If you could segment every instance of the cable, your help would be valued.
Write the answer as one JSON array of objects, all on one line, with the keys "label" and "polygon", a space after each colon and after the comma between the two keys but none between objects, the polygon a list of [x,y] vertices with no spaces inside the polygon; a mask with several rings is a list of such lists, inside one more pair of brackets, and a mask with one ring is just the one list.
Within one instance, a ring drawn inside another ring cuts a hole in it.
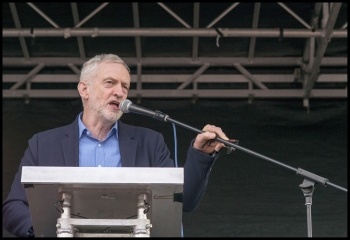
[{"label": "cable", "polygon": [[[174,139],[174,153],[175,167],[178,167],[177,149],[177,141],[176,130],[176,126],[173,122],[172,125],[173,125]],[[181,221],[181,235],[182,239],[184,237],[183,228],[183,224]]]},{"label": "cable", "polygon": [[177,142],[176,129],[176,125],[173,123],[172,122],[173,127],[174,137],[174,153],[175,167],[178,167],[177,150]]}]

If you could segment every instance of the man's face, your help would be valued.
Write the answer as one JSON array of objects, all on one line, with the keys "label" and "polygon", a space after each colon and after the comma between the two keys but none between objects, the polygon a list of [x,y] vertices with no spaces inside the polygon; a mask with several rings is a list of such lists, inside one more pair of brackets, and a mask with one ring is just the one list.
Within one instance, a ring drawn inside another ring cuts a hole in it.
[{"label": "man's face", "polygon": [[128,71],[122,63],[116,63],[102,62],[98,68],[96,76],[87,87],[88,94],[87,105],[90,113],[96,113],[99,118],[103,118],[111,122],[117,121],[123,114],[119,107],[119,104],[126,99],[130,86],[130,75]]}]

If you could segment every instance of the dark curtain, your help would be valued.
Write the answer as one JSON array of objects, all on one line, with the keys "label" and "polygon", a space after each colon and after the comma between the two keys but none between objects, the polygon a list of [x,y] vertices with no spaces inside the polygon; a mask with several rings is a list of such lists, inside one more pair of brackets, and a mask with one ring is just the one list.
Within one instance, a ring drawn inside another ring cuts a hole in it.
[{"label": "dark curtain", "polygon": [[[140,102],[130,99],[136,104],[168,114],[171,118],[201,130],[208,123],[221,127],[228,136],[239,140],[239,146],[296,169],[300,168],[325,178],[331,183],[347,189],[347,100],[310,100],[310,110],[302,107],[302,100],[256,100],[249,104],[247,100],[181,100],[159,100],[145,99]],[[200,206],[193,213],[183,213],[184,237],[307,237],[307,214],[304,195],[300,187],[304,179],[291,169],[240,150],[228,154],[222,148],[220,158],[215,164],[210,177],[208,187]],[[34,133],[70,123],[82,109],[81,101],[77,99],[71,100],[30,100],[29,104],[21,100],[13,100],[5,99],[3,103],[3,200],[7,195],[21,158],[27,146],[27,141]],[[347,193],[329,185],[316,184],[312,197],[312,227],[313,237],[347,237]],[[174,136],[172,124],[155,120],[145,116],[129,113],[121,117],[124,122],[151,128],[163,134],[174,157]],[[189,143],[197,134],[177,125],[176,129],[179,166],[183,166],[186,153]],[[4,230],[3,237],[12,236]]]}]

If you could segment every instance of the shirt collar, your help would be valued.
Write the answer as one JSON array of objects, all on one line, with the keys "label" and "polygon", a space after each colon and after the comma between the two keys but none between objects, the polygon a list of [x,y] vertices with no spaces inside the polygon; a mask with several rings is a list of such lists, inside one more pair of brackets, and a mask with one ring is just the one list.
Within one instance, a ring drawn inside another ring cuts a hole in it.
[{"label": "shirt collar", "polygon": [[[80,139],[82,135],[87,133],[88,131],[88,130],[84,124],[81,119],[83,113],[82,111],[79,115],[78,119],[79,133],[79,137]],[[118,139],[118,133],[117,135],[118,129],[118,121],[116,121],[111,129],[108,134],[108,136],[114,131],[114,133]],[[113,130],[114,128],[115,130]]]}]

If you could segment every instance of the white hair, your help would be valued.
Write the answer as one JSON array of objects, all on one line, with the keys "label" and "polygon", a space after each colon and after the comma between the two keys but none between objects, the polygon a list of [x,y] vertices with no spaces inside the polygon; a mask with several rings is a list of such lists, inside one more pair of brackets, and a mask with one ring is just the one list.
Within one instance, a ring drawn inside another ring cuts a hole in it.
[{"label": "white hair", "polygon": [[101,55],[97,55],[89,60],[83,64],[80,75],[80,77],[79,81],[84,81],[88,83],[95,77],[96,71],[98,67],[102,62],[106,62],[119,63],[123,64],[128,71],[129,72],[131,71],[130,70],[127,64],[118,56],[114,54],[99,54]]}]

